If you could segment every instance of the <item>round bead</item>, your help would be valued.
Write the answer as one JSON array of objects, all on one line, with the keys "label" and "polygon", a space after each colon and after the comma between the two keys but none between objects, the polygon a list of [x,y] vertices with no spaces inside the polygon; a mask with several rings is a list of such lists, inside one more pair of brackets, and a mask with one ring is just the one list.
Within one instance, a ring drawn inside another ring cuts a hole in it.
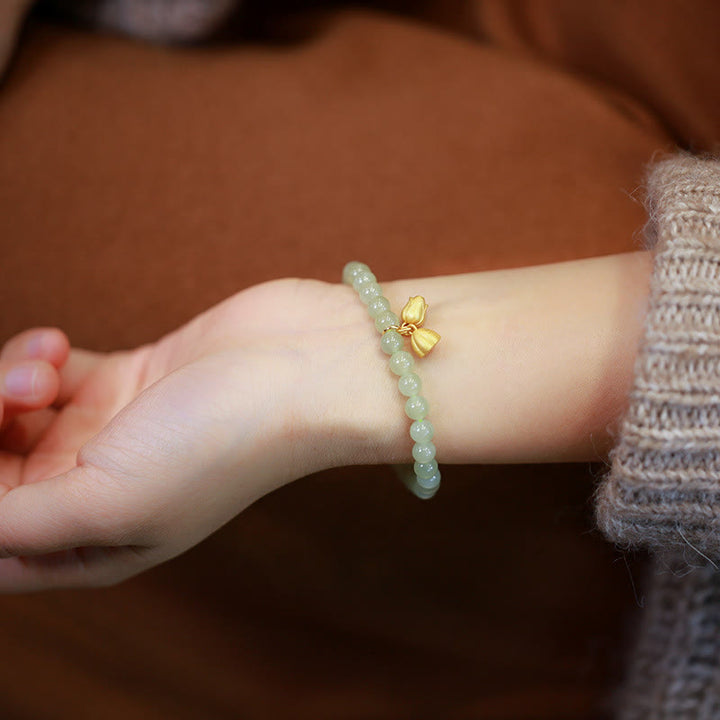
[{"label": "round bead", "polygon": [[370,301],[367,308],[370,315],[374,320],[380,313],[390,311],[390,304],[387,298],[381,295],[381,296],[375,298]]},{"label": "round bead", "polygon": [[426,419],[413,422],[410,427],[410,435],[413,440],[420,443],[430,441],[433,437],[434,433],[434,429],[430,421]]},{"label": "round bead", "polygon": [[387,311],[378,315],[375,320],[375,325],[378,331],[381,332],[393,326],[398,326],[400,322],[398,317],[394,312]]},{"label": "round bead", "polygon": [[412,454],[416,462],[422,463],[431,461],[435,457],[436,449],[432,442],[425,443],[416,443],[413,447]]},{"label": "round bead", "polygon": [[414,365],[414,360],[412,355],[408,351],[400,350],[392,354],[389,361],[390,369],[397,375],[404,375],[410,373]]},{"label": "round bead", "polygon": [[414,371],[401,376],[398,381],[398,388],[402,395],[408,396],[417,395],[421,389],[421,381],[419,376]]},{"label": "round bead", "polygon": [[376,282],[376,277],[369,269],[361,271],[355,275],[352,284],[354,289],[359,292],[360,288],[364,285]]},{"label": "round bead", "polygon": [[402,336],[395,330],[389,330],[383,334],[381,341],[381,348],[386,354],[391,355],[395,352],[402,349],[404,344]]},{"label": "round bead", "polygon": [[428,404],[426,399],[419,395],[414,395],[409,397],[405,405],[405,411],[409,418],[415,420],[421,420],[425,418],[428,412]]},{"label": "round bead", "polygon": [[428,462],[416,462],[414,465],[414,471],[417,478],[427,479],[433,476],[434,474],[439,472],[437,461],[434,459]]},{"label": "round bead", "polygon": [[416,476],[416,481],[418,485],[422,488],[427,490],[436,489],[440,483],[441,475],[439,471],[438,471],[428,478]]},{"label": "round bead", "polygon": [[405,406],[405,413],[414,421],[410,428],[410,434],[415,443],[412,450],[414,461],[415,481],[411,488],[416,495],[425,498],[432,497],[439,486],[441,477],[435,457],[436,449],[432,441],[434,430],[432,424],[426,418],[428,407],[427,399],[418,394],[421,390],[421,380],[413,370],[415,358],[405,350],[403,337],[395,330],[390,328],[400,326],[400,318],[390,310],[389,301],[382,295],[382,291],[375,277],[366,264],[356,261],[350,261],[343,267],[342,278],[344,283],[352,285],[367,308],[370,317],[374,319],[377,330],[382,333],[381,346],[383,351],[390,356],[389,363],[392,371],[399,376],[398,385],[400,392],[408,397]]},{"label": "round bead", "polygon": [[427,490],[419,486],[416,482],[412,488],[411,487],[411,492],[419,499],[423,500],[430,499],[436,495],[438,488]]},{"label": "round bead", "polygon": [[363,303],[366,304],[377,298],[382,297],[382,291],[380,287],[375,281],[361,286],[358,292],[360,298]]},{"label": "round bead", "polygon": [[347,263],[343,269],[342,278],[344,283],[351,285],[356,275],[363,271],[369,271],[369,267],[363,263],[355,261],[352,261]]}]

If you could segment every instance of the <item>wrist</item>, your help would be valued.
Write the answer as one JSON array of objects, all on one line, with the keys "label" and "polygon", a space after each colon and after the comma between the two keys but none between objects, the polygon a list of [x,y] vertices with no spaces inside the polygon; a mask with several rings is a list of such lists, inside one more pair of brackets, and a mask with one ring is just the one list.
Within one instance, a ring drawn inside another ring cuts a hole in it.
[{"label": "wrist", "polygon": [[[625,407],[644,319],[651,266],[650,252],[636,252],[524,268],[386,282],[378,281],[396,314],[411,295],[423,294],[429,305],[427,323],[444,338],[432,352],[416,364],[430,408],[428,416],[435,428],[438,463],[513,463],[603,460],[613,442],[615,424]],[[315,449],[314,469],[336,465],[411,462],[410,420],[404,414],[404,402],[380,345],[380,337],[366,309],[352,289],[340,284],[328,287],[330,331],[322,340],[323,358],[312,364],[315,381],[303,385],[308,444]]]},{"label": "wrist", "polygon": [[394,307],[410,295],[421,291],[432,309],[432,325],[444,337],[436,351],[422,362],[422,375],[438,440],[439,463],[506,463],[603,461],[615,439],[615,427],[626,406],[645,316],[652,261],[650,252],[634,252],[527,267],[389,283],[385,292]]},{"label": "wrist", "polygon": [[409,461],[412,443],[408,435],[409,420],[403,410],[404,404],[397,388],[397,378],[388,370],[387,357],[380,347],[381,336],[367,310],[351,287],[341,284],[323,284],[325,296],[323,328],[306,336],[305,364],[310,373],[305,382],[299,383],[294,413],[302,433],[303,461],[310,472],[338,466],[384,464]]}]

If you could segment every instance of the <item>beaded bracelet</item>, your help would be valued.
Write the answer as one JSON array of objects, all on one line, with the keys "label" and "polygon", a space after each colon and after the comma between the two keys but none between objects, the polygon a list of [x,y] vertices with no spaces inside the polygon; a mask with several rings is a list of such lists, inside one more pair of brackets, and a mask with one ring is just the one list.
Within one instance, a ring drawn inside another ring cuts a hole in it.
[{"label": "beaded bracelet", "polygon": [[409,489],[417,496],[423,499],[431,498],[437,491],[441,476],[435,456],[436,448],[432,441],[434,430],[428,418],[428,401],[420,394],[422,381],[414,371],[414,359],[412,354],[404,350],[404,337],[409,337],[412,349],[420,357],[426,356],[440,339],[440,335],[432,330],[421,327],[428,307],[422,296],[411,297],[401,312],[401,318],[391,311],[388,299],[384,297],[375,276],[365,264],[355,261],[346,264],[342,273],[343,282],[353,287],[365,305],[378,331],[382,333],[381,348],[389,357],[390,370],[398,376],[398,389],[406,397],[405,412],[412,421],[410,435],[415,444],[412,450],[414,465],[407,465],[396,468]]}]

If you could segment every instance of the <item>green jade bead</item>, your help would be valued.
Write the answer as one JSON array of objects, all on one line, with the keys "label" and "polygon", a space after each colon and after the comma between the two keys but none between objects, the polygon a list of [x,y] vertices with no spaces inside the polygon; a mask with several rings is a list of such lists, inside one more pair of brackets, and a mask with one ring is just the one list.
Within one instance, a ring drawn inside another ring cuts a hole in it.
[{"label": "green jade bead", "polygon": [[414,395],[409,397],[405,405],[405,411],[408,417],[413,420],[422,420],[428,415],[428,405],[427,400],[422,396],[418,395]]},{"label": "green jade bead", "polygon": [[422,478],[416,475],[416,481],[418,485],[422,488],[426,490],[432,490],[437,488],[440,483],[441,475],[439,471],[438,471],[428,478]]},{"label": "green jade bead", "polygon": [[400,321],[397,315],[392,312],[388,311],[378,315],[375,320],[375,324],[376,328],[379,332],[383,332],[393,326],[398,326]]},{"label": "green jade bead", "polygon": [[438,464],[435,458],[428,462],[415,462],[413,469],[417,478],[427,479],[433,476],[434,474],[439,472]]},{"label": "green jade bead", "polygon": [[365,271],[370,272],[369,268],[366,264],[356,261],[350,261],[344,266],[342,274],[343,282],[349,285],[352,285],[354,278],[361,272]]},{"label": "green jade bead", "polygon": [[419,394],[421,387],[421,381],[419,376],[414,371],[400,376],[398,383],[398,388],[401,394],[409,397],[410,396]]},{"label": "green jade bead", "polygon": [[435,445],[430,441],[426,443],[417,443],[413,446],[412,455],[416,462],[428,462],[434,458],[436,453]]},{"label": "green jade bead", "polygon": [[379,285],[375,282],[364,285],[359,289],[358,294],[362,302],[367,305],[368,304],[375,299],[382,297],[382,291]]},{"label": "green jade bead", "polygon": [[371,271],[367,270],[358,273],[353,280],[352,284],[354,289],[359,292],[362,287],[367,284],[376,283],[376,277]]},{"label": "green jade bead", "polygon": [[390,358],[390,368],[398,377],[398,388],[403,395],[408,396],[405,406],[405,413],[414,421],[410,428],[410,436],[415,442],[413,449],[415,483],[413,491],[420,498],[432,498],[440,483],[441,476],[435,456],[437,450],[431,440],[434,434],[433,426],[426,418],[428,407],[427,400],[419,394],[421,387],[420,377],[414,372],[414,358],[409,352],[405,351],[403,338],[397,331],[388,329],[400,325],[400,318],[390,310],[390,303],[383,295],[375,276],[366,264],[356,261],[350,261],[344,266],[342,274],[343,282],[353,287],[366,307],[371,318],[375,320],[376,329],[382,333],[381,348]]},{"label": "green jade bead", "polygon": [[383,334],[381,341],[381,348],[386,354],[391,355],[403,348],[404,344],[402,336],[396,330],[389,330]]},{"label": "green jade bead", "polygon": [[434,429],[431,423],[427,418],[422,420],[413,422],[410,427],[410,437],[416,442],[423,443],[432,440],[434,433]]},{"label": "green jade bead", "polygon": [[390,311],[390,304],[387,298],[381,295],[373,299],[367,304],[368,314],[374,319],[381,313]]},{"label": "green jade bead", "polygon": [[400,350],[392,354],[389,361],[390,369],[397,375],[405,375],[411,372],[414,366],[414,358],[408,351]]},{"label": "green jade bead", "polygon": [[430,490],[425,489],[420,487],[416,481],[414,488],[411,490],[416,497],[421,500],[433,498],[437,492],[438,488]]}]

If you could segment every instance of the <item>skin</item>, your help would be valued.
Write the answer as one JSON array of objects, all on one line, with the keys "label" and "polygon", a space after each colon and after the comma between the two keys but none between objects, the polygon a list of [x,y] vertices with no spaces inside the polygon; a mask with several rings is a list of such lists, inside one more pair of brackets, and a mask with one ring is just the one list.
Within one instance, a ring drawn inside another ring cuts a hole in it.
[{"label": "skin", "polygon": [[[343,465],[407,462],[412,444],[400,394],[379,345],[379,335],[352,287],[309,280],[285,279],[256,286],[232,296],[156,342],[128,351],[97,353],[71,347],[67,336],[58,328],[34,328],[9,339],[0,353],[0,558],[0,591],[8,592],[114,584],[181,553],[205,538],[265,493],[317,470]],[[415,364],[431,409],[440,463],[501,463],[606,460],[626,405],[646,310],[652,259],[648,251],[526,268],[382,283],[392,307],[399,310],[410,295],[422,293],[430,305],[425,324],[444,336],[435,351]],[[35,370],[31,393],[17,397],[2,389],[8,372],[19,365]]]}]

